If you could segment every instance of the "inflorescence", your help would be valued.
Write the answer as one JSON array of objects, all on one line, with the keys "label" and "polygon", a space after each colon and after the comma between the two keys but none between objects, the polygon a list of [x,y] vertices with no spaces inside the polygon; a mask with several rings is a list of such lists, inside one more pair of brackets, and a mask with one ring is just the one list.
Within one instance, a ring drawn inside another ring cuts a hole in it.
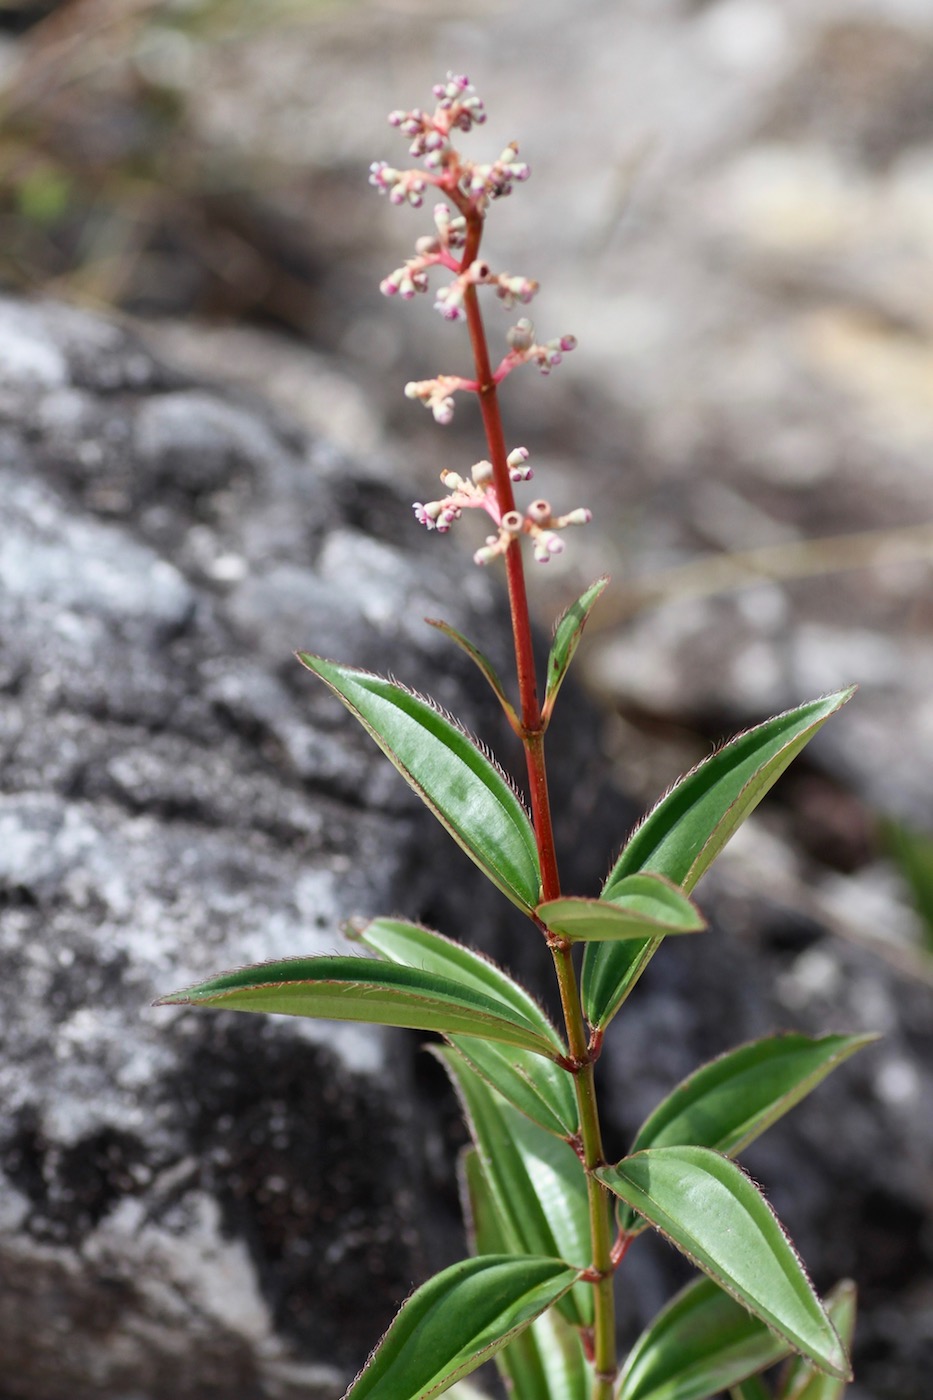
[{"label": "inflorescence", "polygon": [[[487,537],[484,545],[473,555],[476,564],[486,564],[503,554],[515,538],[524,533],[532,537],[534,558],[539,562],[548,562],[553,555],[562,552],[564,545],[557,532],[571,525],[581,525],[590,522],[592,512],[581,507],[561,516],[554,516],[549,502],[543,499],[534,500],[522,515],[517,509],[502,513],[495,490],[492,463],[484,460],[473,465],[468,480],[449,470],[441,471],[440,478],[449,493],[443,498],[425,503],[416,502],[413,507],[417,520],[427,528],[444,534],[461,515],[464,509],[483,508],[497,525],[497,532]],[[512,483],[522,483],[531,480],[533,472],[527,464],[529,453],[525,447],[513,449],[507,460]]]},{"label": "inflorescence", "polygon": [[[513,184],[529,178],[529,166],[518,159],[518,146],[513,142],[489,165],[466,160],[452,144],[453,133],[467,133],[486,120],[483,104],[466,77],[449,73],[446,82],[435,86],[436,109],[430,115],[418,108],[390,113],[389,122],[410,140],[409,153],[421,161],[419,169],[399,170],[380,160],[370,166],[370,183],[393,203],[422,207],[427,189],[433,187],[451,202],[438,202],[433,209],[434,231],[417,239],[414,255],[380,282],[382,294],[408,300],[429,289],[429,272],[436,267],[454,275],[436,294],[434,306],[447,321],[466,319],[465,301],[472,288],[492,287],[506,309],[529,304],[538,290],[538,282],[521,275],[494,272],[487,261],[466,253],[470,230],[484,220],[490,202],[511,193]],[[480,506],[490,514],[498,529],[474,555],[476,563],[486,563],[505,552],[512,540],[525,532],[533,537],[535,559],[543,563],[564,547],[556,532],[567,525],[587,523],[591,513],[583,508],[555,518],[547,501],[534,501],[523,515],[515,509],[501,513],[489,462],[475,464],[468,480],[446,470],[440,476],[449,493],[442,500],[415,504],[416,517],[429,528],[445,532],[465,508]],[[532,362],[547,375],[577,343],[572,335],[538,343],[532,322],[523,316],[507,333],[508,350],[491,376],[496,386],[517,366]],[[408,382],[404,394],[421,402],[441,425],[452,421],[455,392],[481,392],[477,381],[454,375],[439,375],[429,380]],[[528,453],[519,448],[507,458],[512,481],[528,480],[532,472],[523,465]]]}]

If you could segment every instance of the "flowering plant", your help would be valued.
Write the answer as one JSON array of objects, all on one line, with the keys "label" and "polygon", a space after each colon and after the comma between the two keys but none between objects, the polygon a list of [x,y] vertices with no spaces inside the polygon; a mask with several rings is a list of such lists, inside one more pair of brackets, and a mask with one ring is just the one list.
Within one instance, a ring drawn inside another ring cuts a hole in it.
[{"label": "flowering plant", "polygon": [[[557,623],[540,698],[526,592],[522,537],[542,564],[564,546],[560,531],[590,519],[583,507],[558,515],[542,497],[519,510],[514,491],[532,478],[525,448],[507,449],[498,401],[499,385],[522,363],[549,372],[575,344],[570,335],[541,343],[524,316],[508,332],[506,354],[493,369],[478,294],[490,286],[507,309],[529,303],[539,288],[530,278],[497,272],[479,255],[488,209],[530,173],[513,144],[489,165],[470,162],[453,143],[485,119],[482,104],[466,78],[452,75],[435,89],[436,107],[390,114],[420,165],[403,171],[377,161],[369,180],[394,203],[421,206],[429,189],[435,190],[434,229],[381,285],[386,296],[415,297],[438,270],[449,276],[434,303],[445,319],[467,323],[475,376],[440,375],[405,390],[447,424],[458,392],[477,396],[489,454],[465,475],[443,472],[444,496],[413,506],[420,524],[444,534],[466,509],[483,509],[495,527],[474,556],[479,565],[503,559],[509,593],[517,676],[517,706],[482,651],[446,623],[437,624],[476,661],[524,747],[530,807],[495,762],[454,720],[396,682],[307,653],[299,658],[341,700],[488,879],[521,911],[553,961],[564,1025],[556,1027],[525,989],[495,963],[435,931],[394,918],[374,920],[353,933],[372,956],[299,958],[231,971],[160,1001],[376,1023],[437,1032],[443,1043],[435,1048],[462,1100],[473,1142],[462,1159],[462,1183],[474,1253],[416,1289],[345,1394],[348,1400],[422,1400],[442,1393],[492,1356],[517,1400],[697,1400],[729,1391],[734,1400],[839,1400],[851,1373],[846,1349],[854,1321],[854,1289],[844,1281],[822,1303],[776,1216],[734,1156],[872,1037],[780,1035],[745,1044],[695,1071],[651,1112],[622,1161],[608,1161],[603,1147],[595,1070],[606,1031],[665,937],[701,933],[706,923],[690,896],[742,820],[850,691],[808,702],[737,737],[677,782],[627,839],[596,899],[569,894],[561,883],[548,794],[545,736],[563,680],[606,579],[596,581]],[[615,1279],[635,1240],[649,1227],[661,1232],[702,1274],[670,1301],[621,1362],[616,1349]],[[761,1378],[786,1358],[774,1392]]]}]

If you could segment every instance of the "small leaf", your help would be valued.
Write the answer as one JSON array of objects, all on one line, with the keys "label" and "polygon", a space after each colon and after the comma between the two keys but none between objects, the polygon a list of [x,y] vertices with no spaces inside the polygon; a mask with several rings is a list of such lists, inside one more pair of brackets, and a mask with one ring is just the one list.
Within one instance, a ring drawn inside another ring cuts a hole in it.
[{"label": "small leaf", "polygon": [[[514,1400],[590,1400],[590,1373],[578,1334],[552,1307],[497,1354],[496,1363]],[[507,1252],[506,1236],[499,1221],[492,1195],[475,1148],[469,1147],[461,1156],[461,1178],[465,1214],[474,1251],[482,1254]]]},{"label": "small leaf", "polygon": [[382,750],[465,851],[505,895],[528,913],[539,900],[540,874],[534,831],[525,808],[509,781],[459,726],[438,711],[434,706],[392,681],[301,652],[298,657],[307,668],[319,675],[364,726]]},{"label": "small leaf", "polygon": [[[583,1270],[590,1257],[588,1198],[583,1167],[571,1147],[536,1126],[492,1090],[453,1049],[432,1047],[433,1052],[446,1066],[462,1101],[507,1249],[512,1252],[559,1257]],[[582,1284],[560,1303],[562,1314],[577,1327],[592,1323],[593,1291],[589,1284]]]},{"label": "small leaf", "polygon": [[552,712],[558,692],[579,644],[589,614],[609,582],[609,578],[604,576],[594,582],[583,594],[558,620],[548,660],[545,699],[542,717],[547,720]]},{"label": "small leaf", "polygon": [[277,1013],[304,1017],[373,1023],[449,1034],[457,1032],[495,1040],[553,1057],[554,1043],[533,1023],[526,1020],[502,1001],[435,974],[361,958],[317,957],[289,959],[237,969],[158,999],[153,1005],[208,1005],[230,1010]]},{"label": "small leaf", "polygon": [[465,1260],[441,1272],[414,1292],[401,1309],[364,1368],[344,1396],[344,1400],[429,1400],[490,1358],[570,1289],[578,1273],[558,1259],[494,1255]]},{"label": "small leaf", "polygon": [[[781,1382],[776,1400],[841,1400],[847,1388],[844,1381],[820,1372],[802,1358],[795,1358],[790,1364]],[[857,1298],[856,1285],[850,1280],[843,1280],[834,1287],[826,1298],[826,1309],[844,1345],[850,1348],[854,1334]]]},{"label": "small leaf", "polygon": [[[877,1039],[872,1035],[829,1035],[816,1040],[799,1034],[784,1034],[758,1040],[726,1053],[694,1072],[658,1105],[639,1130],[631,1148],[631,1154],[650,1147],[692,1145],[707,1147],[731,1156],[739,1152],[819,1084],[835,1068],[861,1048]],[[618,1214],[621,1228],[630,1231],[635,1227],[635,1214],[623,1206]]]},{"label": "small leaf", "polygon": [[447,636],[474,661],[494,692],[513,729],[520,734],[521,726],[516,711],[508,699],[501,681],[494,667],[485,654],[449,623],[440,619],[426,618],[426,622]]},{"label": "small leaf", "polygon": [[732,1160],[703,1147],[662,1147],[642,1151],[612,1167],[596,1170],[596,1177],[647,1220],[726,1291],[798,1351],[834,1376],[850,1377],[847,1355],[775,1214],[748,1176]]},{"label": "small leaf", "polygon": [[617,1400],[704,1400],[783,1359],[790,1347],[708,1278],[689,1283],[657,1316],[638,1339],[625,1364]]},{"label": "small leaf", "polygon": [[[614,885],[634,873],[651,872],[664,876],[689,894],[724,846],[797,754],[855,691],[850,688],[779,715],[738,736],[685,775],[661,800],[631,835],[601,891],[603,898],[611,898]],[[654,938],[635,948],[615,944],[588,948],[584,961],[581,996],[590,1026],[603,1029],[622,1004],[660,944]]]},{"label": "small leaf", "polygon": [[675,885],[655,875],[633,875],[614,885],[612,898],[591,899],[574,897],[564,897],[540,904],[535,912],[550,930],[579,941],[640,939],[700,931],[707,926],[699,911]]}]

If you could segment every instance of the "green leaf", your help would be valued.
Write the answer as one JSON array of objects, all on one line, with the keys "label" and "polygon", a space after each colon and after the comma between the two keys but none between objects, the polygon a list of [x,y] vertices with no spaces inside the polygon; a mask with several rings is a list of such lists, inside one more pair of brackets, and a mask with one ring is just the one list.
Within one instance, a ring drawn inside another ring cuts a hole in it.
[{"label": "green leaf", "polygon": [[759,1377],[751,1377],[730,1389],[730,1400],[771,1400],[771,1394]]},{"label": "green leaf", "polygon": [[494,667],[485,654],[449,623],[440,619],[428,618],[425,621],[448,637],[473,660],[494,692],[512,727],[516,732],[520,733],[520,722],[514,708],[508,699],[501,681]]},{"label": "green leaf", "polygon": [[437,710],[432,704],[391,681],[305,653],[298,654],[304,666],[320,676],[374,738],[381,749],[466,852],[508,898],[529,914],[539,900],[540,874],[534,832],[526,810],[507,778],[458,725]]},{"label": "green leaf", "polygon": [[[816,1040],[799,1034],[783,1034],[755,1041],[728,1052],[697,1070],[664,1099],[640,1127],[631,1148],[631,1154],[650,1147],[692,1145],[707,1147],[734,1156],[817,1086],[833,1069],[877,1037],[870,1035],[829,1035]],[[618,1214],[621,1228],[631,1231],[635,1226],[635,1214],[623,1206]]]},{"label": "green leaf", "polygon": [[537,1027],[559,1053],[564,1051],[563,1041],[543,1010],[529,993],[491,959],[435,931],[407,921],[381,918],[370,921],[360,929],[348,928],[347,935],[360,941],[389,962],[444,977],[487,997],[495,998],[521,1019]]},{"label": "green leaf", "polygon": [[614,886],[611,899],[564,897],[540,904],[535,912],[549,929],[573,940],[630,940],[700,931],[707,925],[699,911],[675,885],[657,875],[634,875],[620,881]]},{"label": "green leaf", "polygon": [[[445,1064],[462,1101],[508,1252],[559,1257],[585,1270],[590,1256],[588,1201],[585,1176],[580,1160],[568,1145],[535,1125],[503,1099],[453,1049],[432,1047],[432,1051]],[[581,1284],[560,1304],[563,1315],[575,1326],[590,1326],[593,1313],[593,1291],[589,1284]]]},{"label": "green leaf", "polygon": [[[517,1015],[536,1026],[542,1035],[550,1039],[558,1055],[566,1051],[560,1036],[532,997],[491,960],[435,932],[402,921],[379,919],[350,934],[391,962],[445,976],[504,1002]],[[540,1054],[468,1036],[454,1035],[450,1040],[488,1081],[519,1109],[549,1131],[565,1138],[577,1131],[576,1100],[570,1076],[553,1061],[542,1058]]]},{"label": "green leaf", "polygon": [[459,1032],[500,1041],[546,1056],[554,1056],[553,1040],[502,1001],[439,975],[362,958],[315,957],[290,959],[237,969],[158,999],[153,1005],[208,1005],[230,1010],[277,1013],[304,1017],[364,1022],[432,1031],[444,1034]]},{"label": "green leaf", "polygon": [[594,582],[583,594],[558,620],[548,660],[545,699],[542,713],[545,721],[550,717],[558,692],[579,644],[589,614],[609,582],[609,578],[604,576]]},{"label": "green leaf", "polygon": [[579,1125],[576,1101],[571,1076],[557,1064],[536,1054],[498,1043],[460,1035],[450,1035],[449,1041],[485,1080],[519,1111],[545,1130],[563,1139],[568,1139],[577,1133]]},{"label": "green leaf", "polygon": [[557,1259],[492,1255],[465,1260],[441,1272],[413,1293],[401,1309],[364,1368],[344,1396],[344,1400],[429,1400],[490,1358],[550,1306],[563,1297],[574,1282],[578,1272]]},{"label": "green leaf", "polygon": [[[578,1333],[564,1320],[556,1309],[550,1309],[498,1353],[496,1363],[514,1400],[590,1400],[590,1374]],[[476,1149],[471,1147],[461,1155],[461,1180],[465,1197],[464,1208],[474,1250],[482,1254],[507,1252],[507,1238],[499,1219]]]},{"label": "green leaf", "polygon": [[791,1349],[766,1326],[709,1279],[700,1279],[688,1285],[664,1308],[641,1335],[625,1363],[617,1400],[706,1400],[781,1360]]},{"label": "green leaf", "polygon": [[748,1176],[731,1160],[706,1148],[682,1146],[648,1149],[625,1159],[616,1166],[596,1170],[596,1177],[662,1233],[698,1267],[787,1342],[833,1376],[850,1377],[847,1355],[775,1214]]},{"label": "green leaf", "polygon": [[648,939],[607,944],[597,943],[587,946],[584,953],[581,986],[581,998],[587,1021],[592,1028],[604,1030],[636,984],[642,972],[663,941],[659,936]]},{"label": "green leaf", "polygon": [[[652,872],[666,877],[689,894],[734,833],[797,754],[855,691],[850,688],[779,715],[738,736],[685,775],[661,800],[631,835],[608,877],[601,896],[611,899],[614,886],[633,873]],[[581,996],[590,1025],[604,1029],[626,998],[660,943],[654,938],[635,948],[615,944],[587,949],[584,961]]]},{"label": "green leaf", "polygon": [[[776,1400],[841,1400],[847,1388],[844,1381],[820,1372],[802,1358],[794,1358],[782,1379]],[[857,1298],[856,1285],[850,1280],[843,1280],[834,1287],[826,1298],[827,1311],[844,1345],[850,1348],[854,1334]]]}]

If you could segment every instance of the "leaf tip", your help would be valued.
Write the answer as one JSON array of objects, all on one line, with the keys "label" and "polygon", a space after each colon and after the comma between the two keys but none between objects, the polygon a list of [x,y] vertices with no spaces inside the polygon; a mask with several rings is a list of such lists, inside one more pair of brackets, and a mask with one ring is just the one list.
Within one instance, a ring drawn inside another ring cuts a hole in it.
[{"label": "leaf tip", "polygon": [[151,1001],[150,1006],[154,1008],[173,1005],[183,1005],[192,1004],[192,1000],[186,991],[178,991],[160,996]]}]

